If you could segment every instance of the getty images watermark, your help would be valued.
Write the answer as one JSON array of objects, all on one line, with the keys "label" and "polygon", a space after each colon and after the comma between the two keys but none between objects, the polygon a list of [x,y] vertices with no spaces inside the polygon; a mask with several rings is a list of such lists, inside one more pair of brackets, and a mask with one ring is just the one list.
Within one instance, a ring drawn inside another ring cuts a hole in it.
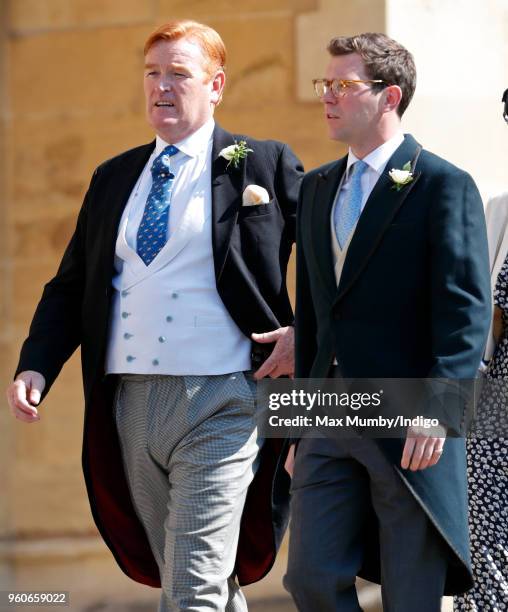
[{"label": "getty images watermark", "polygon": [[[308,392],[301,389],[294,389],[290,392],[273,392],[268,394],[268,410],[273,411],[279,411],[283,408],[291,407],[295,411],[305,410],[305,414],[296,414],[292,416],[281,416],[277,414],[268,415],[268,426],[272,428],[288,427],[319,428],[323,427],[330,428],[385,428],[392,430],[396,428],[419,427],[430,429],[439,425],[439,418],[427,418],[420,416],[408,417],[401,414],[390,417],[384,416],[380,413],[373,416],[362,416],[358,413],[338,416],[338,411],[348,410],[357,411],[363,408],[380,408],[382,413],[382,405],[383,389],[372,393],[323,392],[323,391]],[[320,409],[331,409],[335,409],[335,416],[325,413],[320,413]],[[315,408],[313,415],[307,414]]]},{"label": "getty images watermark", "polygon": [[[481,409],[492,402],[492,396],[498,397],[505,389],[494,388],[476,379],[461,380],[449,379],[353,379],[332,378],[328,379],[264,379],[258,383],[257,412],[258,429],[263,437],[346,437],[357,436],[377,438],[405,437],[409,426],[427,430],[432,436],[432,429],[445,424],[449,436],[486,435],[494,436],[508,435],[508,418],[505,427],[501,426],[500,419],[484,418],[488,411]],[[508,401],[508,386],[505,394]]]}]

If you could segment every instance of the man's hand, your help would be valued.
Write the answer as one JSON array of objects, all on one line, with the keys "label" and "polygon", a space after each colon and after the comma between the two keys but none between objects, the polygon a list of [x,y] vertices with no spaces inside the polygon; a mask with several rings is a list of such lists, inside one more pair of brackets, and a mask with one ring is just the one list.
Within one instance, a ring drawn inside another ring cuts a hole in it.
[{"label": "man's hand", "polygon": [[293,379],[294,373],[294,328],[290,326],[280,328],[271,332],[258,334],[254,332],[251,336],[252,340],[259,343],[271,343],[275,342],[275,346],[271,354],[261,366],[253,375],[256,380],[262,379],[266,376],[273,378],[277,378],[286,374]]},{"label": "man's hand", "polygon": [[45,386],[45,380],[43,375],[34,371],[25,371],[18,374],[15,381],[8,386],[6,394],[9,406],[12,414],[18,419],[29,423],[37,421],[40,419],[36,406],[39,404],[41,396]]},{"label": "man's hand", "polygon": [[426,429],[422,427],[409,427],[403,452],[400,466],[404,469],[410,469],[413,471],[422,470],[437,464],[441,456],[446,438],[446,427],[439,425],[430,429]]},{"label": "man's hand", "polygon": [[285,463],[284,467],[287,472],[292,479],[293,474],[295,459],[295,452],[296,444],[291,444],[288,453]]}]

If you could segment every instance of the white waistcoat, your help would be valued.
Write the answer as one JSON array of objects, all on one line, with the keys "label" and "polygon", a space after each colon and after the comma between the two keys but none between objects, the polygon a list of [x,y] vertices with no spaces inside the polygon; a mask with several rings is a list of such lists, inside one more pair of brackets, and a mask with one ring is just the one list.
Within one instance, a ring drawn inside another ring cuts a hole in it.
[{"label": "white waistcoat", "polygon": [[[114,294],[109,329],[109,337],[106,360],[106,373],[166,374],[171,375],[211,375],[251,369],[251,342],[239,329],[227,311],[216,289],[211,233],[211,206],[204,203],[211,202],[210,172],[204,172],[178,226],[156,258],[147,267],[126,240],[128,213],[122,222],[116,244],[116,256],[123,261],[122,271],[113,278]],[[203,197],[206,189],[209,197]]]}]

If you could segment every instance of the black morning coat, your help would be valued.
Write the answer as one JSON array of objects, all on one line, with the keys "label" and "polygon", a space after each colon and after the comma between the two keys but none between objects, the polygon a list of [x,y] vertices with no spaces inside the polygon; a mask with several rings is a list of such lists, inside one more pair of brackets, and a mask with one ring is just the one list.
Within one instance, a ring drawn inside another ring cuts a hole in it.
[{"label": "black morning coat", "polygon": [[[340,180],[346,168],[346,157],[307,173],[302,184],[297,225],[296,368],[296,378],[327,378],[335,355],[341,373],[346,379],[387,378],[471,379],[476,376],[488,330],[491,313],[490,279],[485,221],[481,198],[471,177],[451,164],[421,148],[412,136],[406,135],[404,141],[394,153],[368,199],[350,242],[338,288],[334,276],[330,230],[330,214]],[[448,594],[463,592],[472,586],[467,515],[467,488],[464,437],[447,438],[439,463],[429,469],[414,472],[400,468],[404,440],[384,438],[378,441],[405,484],[448,545],[449,561],[446,588]],[[366,554],[361,576],[380,582],[379,544],[374,514],[366,527]],[[414,179],[397,192],[388,174],[391,169],[401,169],[410,161]],[[454,414],[450,406],[443,406],[448,418],[441,419],[455,431],[459,431],[463,414]],[[401,532],[400,541],[404,547],[404,536]]]},{"label": "black morning coat", "polygon": [[[103,376],[111,296],[115,244],[120,219],[131,192],[156,143],[152,142],[128,151],[100,165],[94,173],[78,217],[77,225],[55,277],[46,285],[22,349],[17,371],[34,370],[43,374],[46,380],[45,396],[67,360],[80,345],[85,399],[85,416],[82,460],[88,495],[96,525],[122,570],[134,580],[153,586],[160,586],[159,572],[143,528],[133,509],[124,472],[112,408],[115,376]],[[296,204],[303,168],[289,147],[276,141],[260,141],[226,132],[216,125],[213,137],[212,162],[212,240],[217,289],[229,314],[247,338],[253,332],[267,332],[293,323],[293,315],[286,287],[286,271],[295,233]],[[282,468],[282,440],[268,440],[263,447],[259,469],[249,490],[242,520],[236,567],[240,584],[247,584],[260,579],[270,570],[287,524],[289,479]],[[236,169],[218,154],[222,149],[244,139],[252,150]],[[242,207],[242,193],[249,183],[265,187],[271,198],[268,204]]]}]

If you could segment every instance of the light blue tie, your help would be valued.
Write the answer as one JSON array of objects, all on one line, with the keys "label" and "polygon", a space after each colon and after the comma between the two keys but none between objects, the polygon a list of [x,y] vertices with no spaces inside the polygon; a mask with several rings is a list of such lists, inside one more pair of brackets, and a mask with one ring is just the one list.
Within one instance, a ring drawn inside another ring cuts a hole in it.
[{"label": "light blue tie", "polygon": [[351,166],[349,187],[346,195],[342,202],[335,207],[335,229],[340,248],[343,249],[346,244],[351,232],[358,220],[361,212],[362,194],[361,179],[364,173],[368,169],[369,165],[360,159]]},{"label": "light blue tie", "polygon": [[146,265],[150,264],[167,242],[167,233],[169,214],[174,177],[170,170],[170,158],[180,150],[170,144],[157,156],[151,167],[152,179],[152,186],[147,199],[142,219],[138,228],[136,248],[138,254]]}]

